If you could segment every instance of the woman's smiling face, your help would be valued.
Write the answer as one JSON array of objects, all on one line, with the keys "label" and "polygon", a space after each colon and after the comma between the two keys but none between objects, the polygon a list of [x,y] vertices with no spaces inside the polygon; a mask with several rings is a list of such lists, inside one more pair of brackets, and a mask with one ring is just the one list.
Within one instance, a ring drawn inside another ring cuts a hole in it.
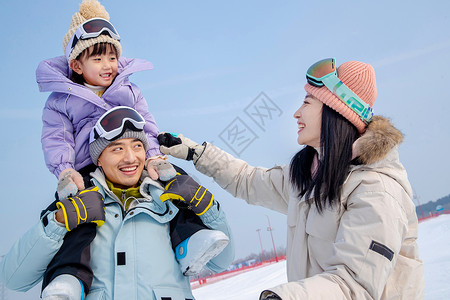
[{"label": "woman's smiling face", "polygon": [[322,113],[323,103],[309,94],[307,94],[302,105],[294,114],[294,118],[297,119],[298,129],[298,136],[297,141],[299,145],[307,145],[316,148],[320,147],[320,139],[321,129]]}]

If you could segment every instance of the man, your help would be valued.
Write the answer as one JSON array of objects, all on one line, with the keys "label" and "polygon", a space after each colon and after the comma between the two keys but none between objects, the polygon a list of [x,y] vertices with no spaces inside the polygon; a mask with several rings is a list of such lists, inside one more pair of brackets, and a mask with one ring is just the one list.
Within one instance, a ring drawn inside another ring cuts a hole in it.
[{"label": "man", "polygon": [[[207,266],[212,270],[217,272],[225,269],[233,260],[234,250],[230,232],[225,216],[211,194],[204,189],[204,195],[211,195],[207,200],[190,194],[193,189],[199,191],[202,187],[186,175],[177,176],[170,188],[166,192],[160,182],[149,179],[144,169],[147,141],[141,125],[129,115],[118,116],[116,112],[107,127],[105,122],[99,132],[97,124],[91,133],[90,153],[93,160],[100,167],[90,174],[91,187],[81,192],[75,197],[57,202],[58,209],[46,211],[39,222],[20,238],[5,257],[0,266],[0,279],[10,290],[27,291],[42,279],[47,268],[54,257],[64,256],[60,250],[66,235],[77,233],[77,227],[98,225],[96,235],[87,251],[94,277],[87,299],[194,299],[189,282],[189,278],[183,275],[172,250],[169,222],[176,216],[179,209],[170,201],[161,201],[160,195],[164,194],[163,199],[194,200],[191,210],[202,209],[201,220],[208,228],[223,231],[230,239],[230,243],[220,254],[210,260]],[[179,189],[182,181],[187,188]],[[108,115],[108,111],[102,118]]]}]

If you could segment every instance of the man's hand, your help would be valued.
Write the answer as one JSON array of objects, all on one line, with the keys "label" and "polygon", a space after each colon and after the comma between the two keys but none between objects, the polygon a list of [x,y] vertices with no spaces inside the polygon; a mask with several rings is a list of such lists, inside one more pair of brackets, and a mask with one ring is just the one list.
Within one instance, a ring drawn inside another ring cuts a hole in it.
[{"label": "man's hand", "polygon": [[165,154],[168,154],[180,159],[189,160],[193,160],[194,165],[198,159],[204,151],[205,146],[197,144],[197,143],[185,137],[181,134],[175,134],[163,132],[158,135],[158,141],[160,145],[160,151]]},{"label": "man's hand", "polygon": [[59,199],[64,199],[77,194],[78,190],[84,190],[84,184],[83,179],[80,173],[75,170],[70,168],[64,170],[60,173],[58,182],[57,191]]},{"label": "man's hand", "polygon": [[214,195],[209,192],[206,188],[200,185],[188,175],[178,175],[166,185],[165,190],[166,190],[160,197],[161,201],[172,200],[179,200],[185,202],[192,211],[197,215],[201,215],[205,213],[211,206],[213,202]]},{"label": "man's hand", "polygon": [[103,225],[105,220],[104,201],[103,197],[98,191],[98,187],[92,187],[92,188],[81,191],[77,194],[75,196],[64,199],[56,203],[58,210],[56,218],[59,222],[63,223],[60,217],[62,215],[67,230],[70,231],[77,227],[80,224],[92,222],[97,224],[97,226]]}]

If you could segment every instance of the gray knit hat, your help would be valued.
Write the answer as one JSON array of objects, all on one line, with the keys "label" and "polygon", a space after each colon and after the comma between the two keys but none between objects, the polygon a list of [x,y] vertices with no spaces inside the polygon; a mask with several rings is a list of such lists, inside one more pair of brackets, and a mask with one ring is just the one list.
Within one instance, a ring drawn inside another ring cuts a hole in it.
[{"label": "gray knit hat", "polygon": [[[67,46],[69,42],[75,33],[78,27],[84,22],[90,19],[95,18],[101,18],[109,20],[109,15],[105,8],[96,0],[84,0],[80,5],[79,13],[78,11],[72,16],[72,20],[69,27],[69,30],[63,39],[63,51],[65,52]],[[113,38],[108,35],[103,34],[96,37],[83,40],[78,40],[68,59],[68,62],[76,58],[86,49],[98,43],[106,42],[112,44],[116,49],[118,58],[121,54],[121,45],[119,41]]]},{"label": "gray knit hat", "polygon": [[[89,144],[89,149],[90,155],[94,164],[97,165],[99,156],[100,156],[103,151],[112,141],[110,141],[102,137],[100,137],[95,140]],[[130,129],[126,129],[121,136],[120,136],[113,140],[116,140],[126,138],[134,138],[139,139],[143,144],[146,151],[148,148],[148,141],[146,136],[143,130],[138,131],[134,131]]]}]

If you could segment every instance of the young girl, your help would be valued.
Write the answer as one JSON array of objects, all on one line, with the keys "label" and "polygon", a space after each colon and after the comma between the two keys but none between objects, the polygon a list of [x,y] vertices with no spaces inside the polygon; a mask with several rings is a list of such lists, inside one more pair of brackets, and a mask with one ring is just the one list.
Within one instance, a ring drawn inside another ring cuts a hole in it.
[{"label": "young girl", "polygon": [[[147,120],[145,129],[150,146],[147,152],[147,157],[160,157],[156,136],[158,131],[154,118],[148,110],[147,104],[138,87],[130,82],[128,77],[135,72],[152,69],[152,64],[148,61],[120,57],[121,51],[120,37],[112,24],[108,22],[109,16],[105,9],[96,1],[84,1],[80,7],[80,11],[73,15],[69,30],[63,39],[64,56],[42,61],[36,72],[37,82],[41,92],[52,92],[45,105],[43,115],[42,145],[46,163],[50,171],[61,180],[65,179],[75,183],[79,189],[83,189],[83,184],[77,171],[88,169],[92,163],[88,151],[89,132],[99,117],[110,108],[121,105],[133,107]],[[67,196],[70,192],[65,193],[60,190],[60,196]],[[81,25],[88,20],[91,22]]]},{"label": "young girl", "polygon": [[261,294],[260,299],[424,299],[424,285],[423,263],[418,256],[417,234],[418,222],[412,198],[412,190],[405,170],[399,160],[398,147],[404,137],[387,119],[380,116],[372,117],[372,108],[377,96],[374,68],[368,64],[356,61],[346,62],[336,69],[334,59],[325,59],[314,64],[307,72],[306,96],[302,105],[294,114],[298,126],[297,143],[305,146],[293,158],[290,164],[269,169],[251,166],[208,143],[203,147],[181,136],[177,137],[182,144],[160,148],[163,153],[184,159],[189,148],[195,149],[194,164],[199,171],[211,177],[234,196],[244,199],[249,203],[278,211],[287,215],[288,234],[287,249],[287,269],[288,283],[268,289]]},{"label": "young girl", "polygon": [[[144,130],[148,140],[147,159],[146,166],[151,179],[165,181],[175,176],[176,172],[172,165],[165,161],[165,157],[160,153],[157,139],[158,129],[154,119],[148,110],[147,104],[138,87],[129,81],[129,76],[135,72],[152,69],[152,64],[146,61],[121,57],[120,35],[109,21],[109,16],[104,7],[97,0],[84,0],[80,6],[80,10],[73,15],[69,30],[63,40],[64,56],[46,60],[40,63],[36,72],[37,82],[41,92],[52,92],[45,105],[43,115],[42,145],[46,163],[49,169],[58,179],[57,195],[61,200],[85,188],[83,177],[95,170],[96,166],[92,163],[89,153],[89,134],[99,117],[109,109],[119,106],[132,107],[142,115],[146,122]],[[44,290],[43,296],[50,296],[52,288],[58,286],[56,278],[63,274],[75,275],[82,283],[88,293],[92,279],[92,273],[85,260],[82,268],[74,266],[68,258],[56,257],[53,263],[48,267],[43,284],[43,289],[53,280],[53,285]],[[204,253],[198,253],[192,242],[188,245],[186,240],[182,243],[185,248],[189,245],[189,253],[196,253],[195,258],[188,256],[179,259],[183,272],[189,275],[193,274],[206,263],[201,261]],[[216,249],[217,253],[223,248],[223,238],[229,239],[217,231],[211,231],[206,236],[202,230],[202,237],[207,239],[212,246],[221,244],[220,249]],[[90,242],[95,235],[95,226],[86,226],[85,231]],[[192,263],[196,262],[197,270],[192,270]],[[89,242],[86,243],[85,253],[89,251]],[[78,234],[70,232],[73,237]],[[66,235],[65,244],[69,240]],[[211,258],[210,254],[204,256]]]}]

